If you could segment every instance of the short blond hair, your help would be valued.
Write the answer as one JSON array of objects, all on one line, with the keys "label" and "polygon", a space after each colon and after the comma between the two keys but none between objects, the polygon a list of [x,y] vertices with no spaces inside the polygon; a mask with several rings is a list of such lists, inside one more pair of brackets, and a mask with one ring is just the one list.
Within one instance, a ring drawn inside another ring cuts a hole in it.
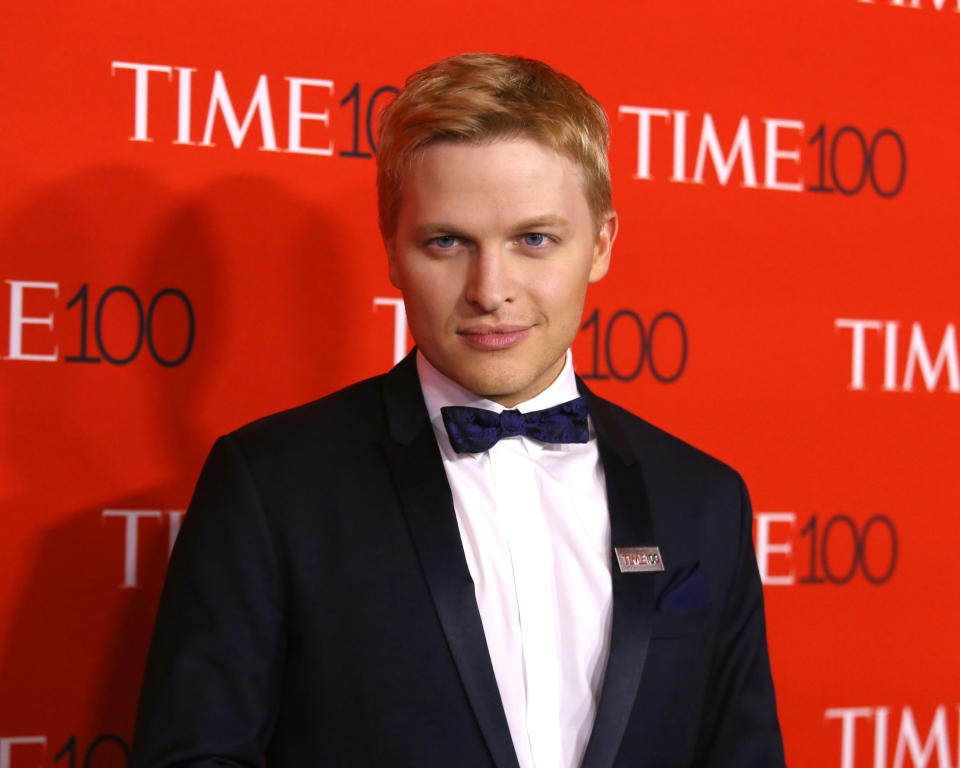
[{"label": "short blond hair", "polygon": [[613,207],[608,161],[609,131],[607,118],[602,106],[573,79],[534,59],[483,53],[470,53],[443,59],[411,75],[394,100],[380,113],[377,158],[377,177],[379,226],[385,239],[395,234],[406,174],[423,149],[437,141],[483,142],[501,138],[523,137],[535,140],[573,161],[582,169],[585,195],[595,224],[599,228],[602,216]]}]

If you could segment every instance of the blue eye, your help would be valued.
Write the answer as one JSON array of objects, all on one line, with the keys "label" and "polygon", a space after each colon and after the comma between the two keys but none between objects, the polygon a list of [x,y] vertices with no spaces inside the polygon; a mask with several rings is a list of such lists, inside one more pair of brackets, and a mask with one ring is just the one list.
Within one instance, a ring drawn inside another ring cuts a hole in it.
[{"label": "blue eye", "polygon": [[541,233],[527,233],[522,236],[524,244],[529,246],[536,247],[544,245],[547,241],[547,237]]},{"label": "blue eye", "polygon": [[433,239],[433,243],[440,249],[449,249],[453,247],[457,244],[457,238],[453,236],[440,236]]}]

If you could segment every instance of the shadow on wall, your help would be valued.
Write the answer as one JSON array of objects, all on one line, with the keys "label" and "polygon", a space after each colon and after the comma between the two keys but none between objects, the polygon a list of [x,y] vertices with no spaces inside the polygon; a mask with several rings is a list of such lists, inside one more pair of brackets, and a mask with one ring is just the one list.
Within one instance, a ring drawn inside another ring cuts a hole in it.
[{"label": "shadow on wall", "polygon": [[[58,282],[59,294],[35,292],[24,314],[54,312],[55,331],[34,327],[24,330],[24,346],[60,348],[56,363],[3,360],[0,521],[14,534],[0,548],[6,585],[19,584],[15,592],[0,593],[0,711],[1,735],[45,735],[48,763],[73,734],[78,765],[97,737],[113,733],[129,744],[142,670],[166,563],[170,526],[184,507],[213,438],[259,415],[317,397],[341,385],[349,360],[347,307],[342,305],[352,250],[334,218],[270,180],[249,177],[225,179],[188,196],[175,193],[147,174],[122,167],[97,168],[37,191],[16,210],[0,232],[0,278]],[[102,356],[96,341],[97,326],[104,349],[116,359],[130,355],[138,335],[134,293],[147,313],[153,297],[175,288],[186,300],[169,291],[157,300],[151,329],[156,355],[170,362],[187,350],[190,303],[194,326],[193,347],[180,365],[159,365],[144,334],[138,354],[128,364],[67,363],[63,357],[79,355],[82,302],[66,305],[87,284],[87,357]],[[95,748],[94,766],[124,765],[120,743],[108,738]],[[136,517],[136,556],[131,578],[130,518]],[[107,290],[121,284],[103,305],[98,327],[97,306]]]}]

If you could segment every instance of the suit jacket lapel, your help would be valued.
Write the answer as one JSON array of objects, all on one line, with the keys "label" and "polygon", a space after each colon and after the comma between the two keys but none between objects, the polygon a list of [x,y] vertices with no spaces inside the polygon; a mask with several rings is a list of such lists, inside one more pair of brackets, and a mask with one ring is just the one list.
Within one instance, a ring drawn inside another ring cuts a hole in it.
[{"label": "suit jacket lapel", "polygon": [[464,687],[497,768],[519,768],[487,647],[472,580],[464,556],[450,491],[435,438],[427,417],[415,365],[415,353],[411,353],[385,377],[384,395],[390,438],[384,442],[383,448],[438,616]]},{"label": "suit jacket lapel", "polygon": [[[581,768],[610,768],[614,763],[637,693],[651,635],[654,604],[653,573],[622,573],[611,550],[613,610],[610,650],[595,722]],[[613,405],[593,395],[578,378],[580,392],[588,396],[591,419],[595,428],[606,480],[612,547],[652,546],[656,545],[647,495],[641,470],[634,451],[620,427],[621,417]]]}]

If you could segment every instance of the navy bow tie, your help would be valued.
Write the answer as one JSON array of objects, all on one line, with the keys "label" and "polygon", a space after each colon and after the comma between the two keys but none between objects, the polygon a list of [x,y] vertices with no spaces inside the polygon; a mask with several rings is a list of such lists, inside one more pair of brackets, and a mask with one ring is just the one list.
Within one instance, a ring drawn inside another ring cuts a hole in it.
[{"label": "navy bow tie", "polygon": [[586,398],[582,396],[572,400],[546,409],[525,413],[514,410],[506,410],[499,413],[483,409],[461,406],[449,406],[441,408],[441,414],[452,446],[457,453],[478,452],[488,450],[503,437],[523,435],[548,443],[586,443],[589,439]]}]

